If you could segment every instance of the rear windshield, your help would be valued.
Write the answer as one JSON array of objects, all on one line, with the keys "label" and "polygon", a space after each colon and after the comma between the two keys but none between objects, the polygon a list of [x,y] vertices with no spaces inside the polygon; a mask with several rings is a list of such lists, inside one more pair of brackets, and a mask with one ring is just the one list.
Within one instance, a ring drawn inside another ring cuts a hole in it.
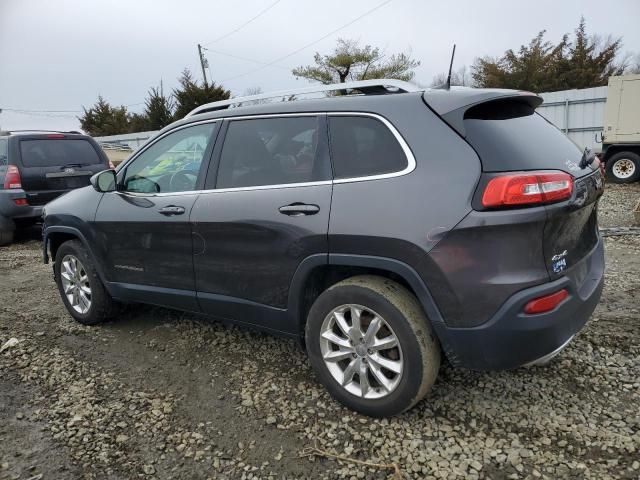
[{"label": "rear windshield", "polygon": [[34,140],[21,140],[20,145],[22,164],[26,167],[63,166],[70,165],[83,166],[94,165],[102,163],[98,154],[90,142],[83,139],[36,139]]},{"label": "rear windshield", "polygon": [[580,169],[579,164],[583,152],[556,127],[535,111],[533,107],[525,103],[511,100],[499,100],[481,104],[468,110],[464,118],[466,138],[479,154],[485,172],[548,169],[562,170],[576,176],[580,176],[590,173],[590,169]]}]

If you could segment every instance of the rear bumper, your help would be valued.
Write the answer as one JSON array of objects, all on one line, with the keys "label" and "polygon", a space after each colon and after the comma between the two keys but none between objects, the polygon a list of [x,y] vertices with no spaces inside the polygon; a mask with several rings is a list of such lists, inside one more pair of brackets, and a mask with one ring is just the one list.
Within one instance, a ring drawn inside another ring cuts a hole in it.
[{"label": "rear bumper", "polygon": [[25,191],[20,189],[12,189],[10,190],[0,190],[0,216],[4,217],[7,219],[24,219],[41,218],[43,206],[24,205],[20,206],[15,204],[14,199],[24,199],[28,197]]},{"label": "rear bumper", "polygon": [[[565,276],[557,280],[520,291],[508,299],[491,319],[483,324],[472,328],[454,328],[444,327],[440,333],[442,342],[447,356],[453,365],[478,370],[499,370],[516,368],[520,366],[541,362],[558,353],[586,323],[600,299],[604,281],[604,253],[603,242],[600,238],[596,247]],[[566,287],[570,296],[551,312],[533,315],[523,313],[524,306],[532,299],[552,293]]]}]

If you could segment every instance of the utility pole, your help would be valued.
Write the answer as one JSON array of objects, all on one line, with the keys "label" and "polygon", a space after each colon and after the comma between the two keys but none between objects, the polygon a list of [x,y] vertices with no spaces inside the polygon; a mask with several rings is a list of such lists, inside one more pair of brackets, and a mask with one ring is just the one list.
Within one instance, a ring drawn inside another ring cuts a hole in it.
[{"label": "utility pole", "polygon": [[205,88],[208,87],[207,82],[205,67],[208,66],[208,63],[202,52],[203,48],[200,44],[197,45],[203,75]]}]

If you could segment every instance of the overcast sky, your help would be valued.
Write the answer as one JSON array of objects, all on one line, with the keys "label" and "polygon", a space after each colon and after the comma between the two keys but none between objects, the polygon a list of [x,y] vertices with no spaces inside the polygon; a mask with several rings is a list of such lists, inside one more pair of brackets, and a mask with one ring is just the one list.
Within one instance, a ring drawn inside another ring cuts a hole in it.
[{"label": "overcast sky", "polygon": [[[141,111],[146,92],[162,80],[166,92],[174,86],[181,71],[187,66],[200,80],[201,76],[196,44],[201,43],[210,49],[206,52],[212,77],[238,96],[254,86],[269,91],[306,85],[306,80],[297,80],[289,73],[292,67],[311,63],[314,51],[330,52],[337,38],[352,38],[379,47],[389,53],[409,50],[422,64],[416,71],[416,81],[429,85],[433,76],[447,69],[452,43],[458,44],[454,68],[471,64],[476,56],[498,56],[509,48],[517,48],[545,28],[549,40],[558,41],[564,33],[574,31],[581,14],[586,17],[588,32],[623,37],[624,51],[640,53],[640,0],[538,0],[534,2],[487,0],[430,1],[424,0],[334,0],[312,1],[290,0],[239,0],[233,1],[167,0],[0,0],[0,109],[0,129],[34,128],[65,129],[79,128],[73,112],[92,105],[100,94],[112,104],[129,105],[130,111]],[[284,57],[318,40],[314,44],[268,67],[233,57],[243,57],[265,63]],[[331,35],[326,35],[381,4],[379,8]],[[234,33],[227,35],[265,9],[265,13]],[[13,112],[8,109],[30,110],[26,113]]]}]

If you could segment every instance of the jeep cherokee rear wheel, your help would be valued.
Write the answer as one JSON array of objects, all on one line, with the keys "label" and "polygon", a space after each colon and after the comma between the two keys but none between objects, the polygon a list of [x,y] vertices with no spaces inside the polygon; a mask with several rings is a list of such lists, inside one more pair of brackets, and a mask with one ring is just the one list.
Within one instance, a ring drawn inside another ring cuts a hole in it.
[{"label": "jeep cherokee rear wheel", "polygon": [[71,240],[61,244],[56,253],[54,271],[55,280],[64,304],[70,314],[80,323],[87,325],[94,325],[107,319],[115,313],[115,303],[105,288],[92,265],[90,258],[84,246],[78,240]]},{"label": "jeep cherokee rear wheel", "polygon": [[412,407],[424,397],[436,379],[440,363],[440,350],[439,345],[416,298],[400,284],[385,278],[368,275],[353,277],[334,285],[319,296],[310,310],[306,328],[306,340],[310,361],[321,381],[336,399],[351,409],[373,417],[383,417],[398,414]]}]

